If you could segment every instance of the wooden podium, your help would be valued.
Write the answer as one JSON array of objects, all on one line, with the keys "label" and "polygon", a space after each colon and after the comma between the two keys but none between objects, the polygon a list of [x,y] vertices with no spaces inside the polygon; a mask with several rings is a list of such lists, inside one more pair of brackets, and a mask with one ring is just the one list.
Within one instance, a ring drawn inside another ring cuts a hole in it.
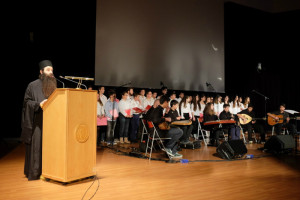
[{"label": "wooden podium", "polygon": [[96,135],[97,127],[96,123],[97,117],[97,92],[94,90],[70,89],[56,89],[43,106],[43,129],[42,162],[42,175],[46,178],[63,182],[68,182],[87,177],[94,176],[96,173]]}]

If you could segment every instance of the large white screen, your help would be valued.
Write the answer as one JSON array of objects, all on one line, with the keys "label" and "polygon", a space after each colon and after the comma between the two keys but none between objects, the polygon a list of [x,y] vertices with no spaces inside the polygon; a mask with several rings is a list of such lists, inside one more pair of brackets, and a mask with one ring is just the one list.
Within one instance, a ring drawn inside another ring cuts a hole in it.
[{"label": "large white screen", "polygon": [[162,81],[169,89],[180,90],[205,91],[212,91],[205,83],[210,83],[217,92],[224,92],[224,5],[222,0],[103,0],[97,0],[95,68],[95,85],[120,86],[131,81],[131,86],[143,88],[160,88]]}]

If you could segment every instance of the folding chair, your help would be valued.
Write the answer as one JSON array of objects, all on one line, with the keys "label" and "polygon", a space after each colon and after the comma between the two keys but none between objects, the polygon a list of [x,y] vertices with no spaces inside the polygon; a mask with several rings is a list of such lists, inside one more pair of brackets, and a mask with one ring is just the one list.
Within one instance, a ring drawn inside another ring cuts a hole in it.
[{"label": "folding chair", "polygon": [[141,119],[143,127],[142,132],[141,139],[141,143],[143,141],[143,137],[144,135],[148,135],[148,133],[146,125],[147,121],[145,119]]},{"label": "folding chair", "polygon": [[[207,130],[202,129],[201,124],[203,121],[203,117],[199,117],[198,120],[198,129],[197,136],[199,139],[199,131],[200,131],[204,142],[207,147],[208,142],[205,140],[208,139],[209,139],[209,135]],[[205,133],[206,138],[204,136],[204,131]]]},{"label": "folding chair", "polygon": [[[242,136],[243,136],[244,143],[246,144],[247,143],[245,137],[244,131],[242,127],[240,126]],[[255,134],[255,132],[253,128],[252,129],[252,133],[247,133],[250,134],[254,134],[254,139],[257,144],[256,132]]]},{"label": "folding chair", "polygon": [[[152,152],[152,151],[154,147],[154,141],[156,141],[159,147],[162,151],[166,152],[165,147],[163,143],[163,140],[172,139],[170,138],[162,138],[160,137],[156,128],[153,123],[154,122],[148,121],[147,122],[148,128],[153,130],[154,131],[149,131],[148,134],[147,146],[146,147],[145,156],[149,155],[149,160],[151,160]],[[167,154],[169,158],[170,160],[170,156]],[[153,132],[153,134],[150,133]]]},{"label": "folding chair", "polygon": [[[283,127],[282,130],[281,135],[289,135],[289,132],[287,128]],[[272,137],[274,134],[275,130],[275,126],[272,126]]]}]

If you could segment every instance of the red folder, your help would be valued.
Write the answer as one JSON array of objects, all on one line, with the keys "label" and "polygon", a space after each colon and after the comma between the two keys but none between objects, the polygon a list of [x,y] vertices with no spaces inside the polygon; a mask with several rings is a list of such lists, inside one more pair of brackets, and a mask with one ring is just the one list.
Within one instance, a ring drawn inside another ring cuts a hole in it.
[{"label": "red folder", "polygon": [[131,109],[126,109],[125,112],[127,116],[130,116],[131,114]]},{"label": "red folder", "polygon": [[140,113],[145,112],[143,110],[137,107],[134,107],[133,110],[134,110],[138,113]]},{"label": "red folder", "polygon": [[107,118],[105,117],[99,118],[101,117],[97,117],[97,126],[107,126]]},{"label": "red folder", "polygon": [[145,109],[147,111],[153,106],[148,105]]}]

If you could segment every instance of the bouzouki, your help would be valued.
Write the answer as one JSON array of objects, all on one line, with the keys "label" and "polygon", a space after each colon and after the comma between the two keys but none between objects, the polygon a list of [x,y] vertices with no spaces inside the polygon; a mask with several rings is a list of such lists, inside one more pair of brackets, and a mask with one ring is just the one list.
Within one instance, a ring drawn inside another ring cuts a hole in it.
[{"label": "bouzouki", "polygon": [[242,116],[247,119],[245,121],[241,118],[239,118],[239,121],[241,125],[243,125],[247,124],[252,121],[255,120],[266,120],[266,118],[253,118],[250,116],[246,114],[241,114],[241,116]]}]

